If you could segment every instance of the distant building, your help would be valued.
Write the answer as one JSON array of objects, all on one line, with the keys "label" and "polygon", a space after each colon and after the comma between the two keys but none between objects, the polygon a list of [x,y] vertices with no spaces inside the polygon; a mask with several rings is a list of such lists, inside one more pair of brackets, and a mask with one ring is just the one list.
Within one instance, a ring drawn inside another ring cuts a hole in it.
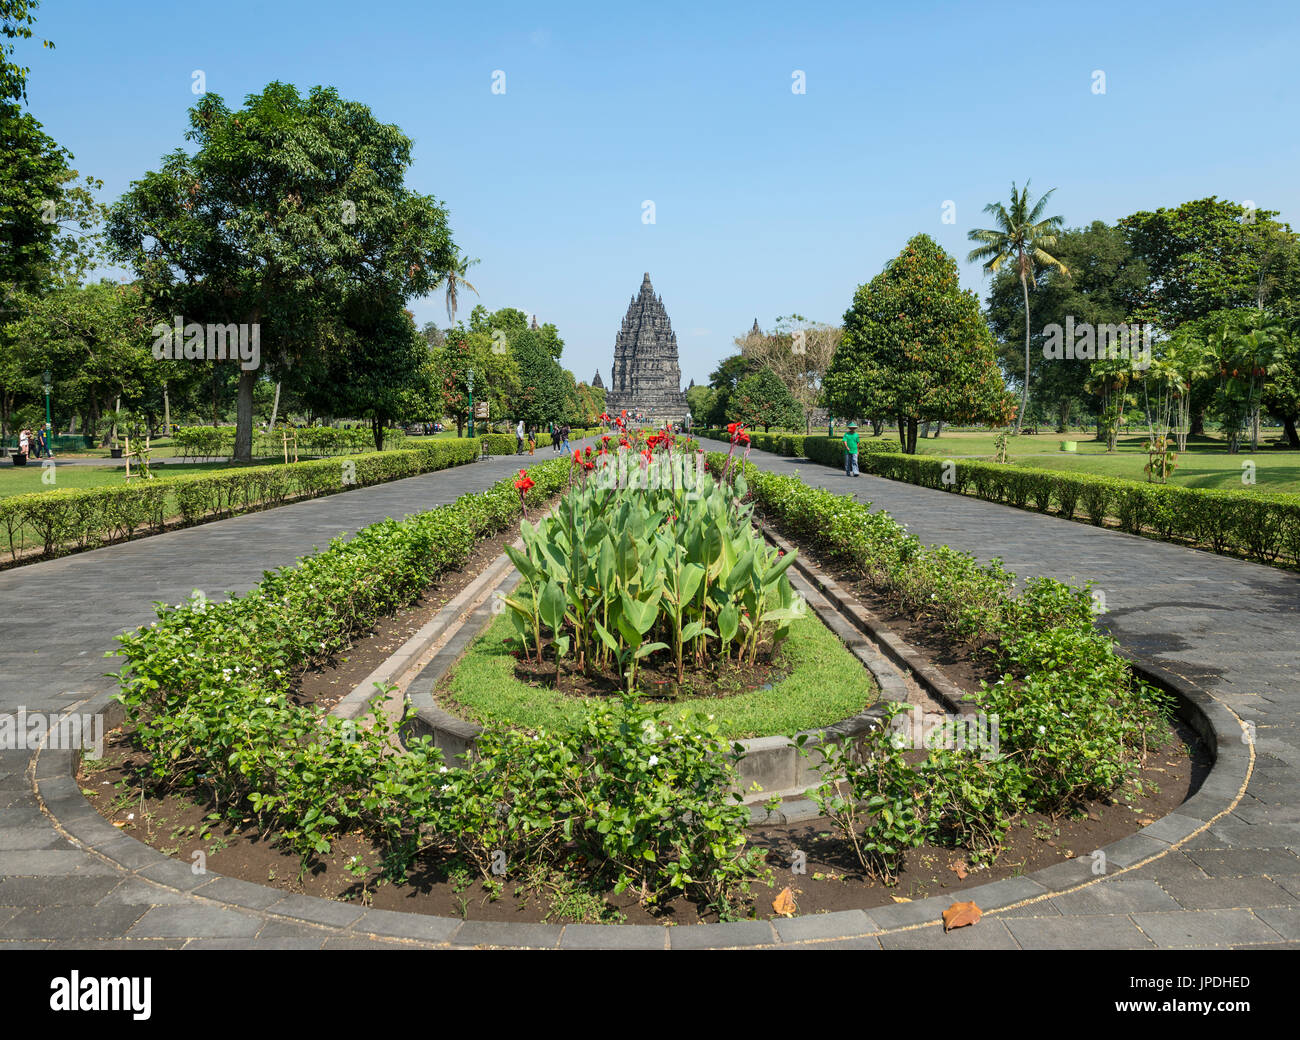
[{"label": "distant building", "polygon": [[604,384],[601,378],[598,370],[597,370],[590,385],[593,388],[604,388]]},{"label": "distant building", "polygon": [[686,411],[685,394],[681,391],[677,341],[661,299],[656,296],[647,271],[644,276],[638,296],[633,297],[616,339],[611,381],[606,398],[607,411],[614,416],[624,409],[632,414],[640,413],[655,423],[680,421]]}]

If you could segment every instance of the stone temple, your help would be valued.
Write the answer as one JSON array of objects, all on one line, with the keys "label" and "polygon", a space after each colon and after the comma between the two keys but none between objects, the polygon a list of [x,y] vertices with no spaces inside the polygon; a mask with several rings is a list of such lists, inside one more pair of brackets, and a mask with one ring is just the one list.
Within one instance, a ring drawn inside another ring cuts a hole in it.
[{"label": "stone temple", "polygon": [[632,299],[616,339],[613,366],[606,396],[606,409],[611,416],[625,409],[631,414],[639,413],[655,424],[682,420],[687,410],[685,396],[680,387],[680,371],[676,338],[661,300],[654,292],[649,273],[645,273],[638,296]]}]

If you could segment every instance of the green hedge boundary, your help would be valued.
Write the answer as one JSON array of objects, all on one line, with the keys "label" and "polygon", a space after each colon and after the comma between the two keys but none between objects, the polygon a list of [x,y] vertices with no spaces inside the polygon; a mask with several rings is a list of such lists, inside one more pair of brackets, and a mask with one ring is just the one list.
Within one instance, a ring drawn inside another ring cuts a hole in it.
[{"label": "green hedge boundary", "polygon": [[[953,460],[901,454],[898,441],[865,439],[860,442],[859,471],[938,490],[954,492],[1099,526],[1113,518],[1120,531],[1164,541],[1184,543],[1220,554],[1240,556],[1263,563],[1300,567],[1300,494],[1291,493],[1189,488],[1103,476],[971,460]],[[843,464],[843,446],[839,438],[751,434],[752,446],[786,456],[802,455],[817,463],[840,468]],[[727,440],[727,431],[708,430],[702,435]],[[792,442],[787,450],[769,445],[773,442]]]},{"label": "green hedge boundary", "polygon": [[410,477],[472,462],[480,456],[477,439],[440,439],[415,448],[355,455],[341,459],[236,468],[216,473],[157,478],[127,485],[82,489],[60,489],[0,499],[0,530],[8,539],[11,559],[16,561],[25,548],[40,547],[32,561],[71,551],[82,551],[145,534],[161,533],[173,519],[189,526],[301,500]]}]

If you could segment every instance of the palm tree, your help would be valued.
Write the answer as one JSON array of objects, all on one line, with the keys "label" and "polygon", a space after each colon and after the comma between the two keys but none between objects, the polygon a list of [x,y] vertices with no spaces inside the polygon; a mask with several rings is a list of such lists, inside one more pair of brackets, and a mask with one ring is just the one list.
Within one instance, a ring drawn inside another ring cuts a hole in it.
[{"label": "palm tree", "polygon": [[450,323],[454,324],[455,314],[457,309],[459,288],[462,286],[472,291],[477,295],[478,291],[465,277],[469,268],[480,261],[476,259],[470,259],[457,252],[456,257],[448,271],[444,275],[446,282],[446,305]]},{"label": "palm tree", "polygon": [[972,229],[967,238],[982,244],[968,254],[968,262],[982,261],[985,271],[996,274],[1007,260],[1015,260],[1023,291],[1026,315],[1025,340],[1025,369],[1020,408],[1016,420],[1015,433],[1019,433],[1027,410],[1030,373],[1030,310],[1028,285],[1037,264],[1045,268],[1055,268],[1068,277],[1069,272],[1064,264],[1045,250],[1056,246],[1058,232],[1063,226],[1063,217],[1055,216],[1043,219],[1041,215],[1048,199],[1055,189],[1048,190],[1030,209],[1027,181],[1024,189],[1018,191],[1013,181],[1010,210],[999,203],[989,203],[983,211],[994,216],[998,226],[996,230]]}]

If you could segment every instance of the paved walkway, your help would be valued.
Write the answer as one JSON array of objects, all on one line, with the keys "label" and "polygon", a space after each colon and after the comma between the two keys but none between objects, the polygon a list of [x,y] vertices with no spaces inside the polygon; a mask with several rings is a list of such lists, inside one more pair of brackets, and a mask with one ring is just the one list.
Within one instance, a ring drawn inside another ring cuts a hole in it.
[{"label": "paved walkway", "polygon": [[[1094,878],[1085,858],[979,888],[973,898],[992,911],[975,927],[944,935],[934,900],[807,918],[681,928],[479,924],[374,910],[298,896],[226,878],[199,875],[122,835],[88,806],[72,777],[70,751],[0,751],[0,947],[205,946],[304,948],[383,945],[641,946],[650,948],[814,944],[870,948],[911,946],[1069,948],[1300,945],[1300,737],[1295,726],[1300,704],[1293,673],[1300,579],[1291,574],[953,495],[871,478],[850,481],[831,469],[754,452],[752,462],[883,506],[925,540],[946,542],[984,557],[999,556],[1020,576],[1046,574],[1073,581],[1100,577],[1115,636],[1142,661],[1189,689],[1220,748],[1220,762],[1200,792],[1177,812],[1108,849],[1108,874]],[[0,644],[0,712],[100,710],[114,684],[103,676],[115,633],[153,619],[152,601],[177,602],[199,587],[211,598],[252,587],[263,573],[377,519],[426,509],[488,486],[520,463],[506,457],[158,536],[0,573],[0,610],[6,637]],[[1255,745],[1241,741],[1242,720],[1255,725]]]}]

